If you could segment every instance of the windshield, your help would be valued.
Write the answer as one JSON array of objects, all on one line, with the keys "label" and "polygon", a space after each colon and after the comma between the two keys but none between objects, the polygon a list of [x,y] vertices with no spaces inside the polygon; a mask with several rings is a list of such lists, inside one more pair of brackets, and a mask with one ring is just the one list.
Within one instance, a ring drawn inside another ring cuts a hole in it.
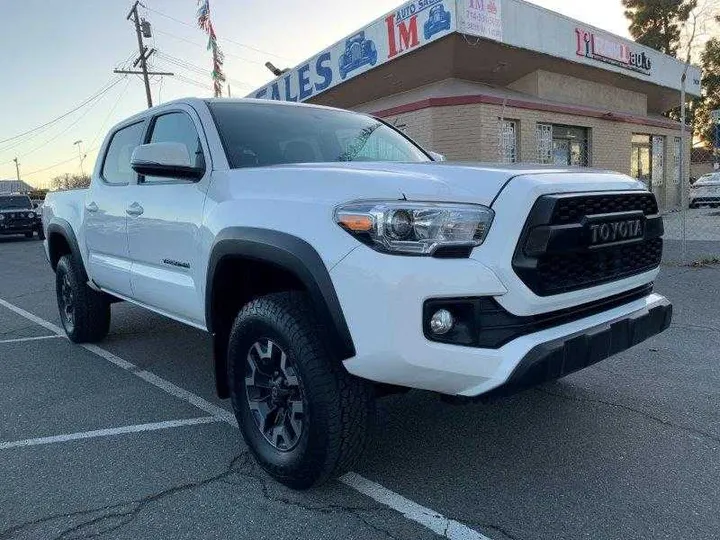
[{"label": "windshield", "polygon": [[15,209],[31,209],[32,207],[29,197],[25,196],[0,196],[0,210]]},{"label": "windshield", "polygon": [[403,135],[380,121],[369,116],[337,110],[258,103],[212,102],[209,105],[215,119],[231,168],[238,168],[300,163],[358,161],[424,162],[431,161],[427,154]]}]

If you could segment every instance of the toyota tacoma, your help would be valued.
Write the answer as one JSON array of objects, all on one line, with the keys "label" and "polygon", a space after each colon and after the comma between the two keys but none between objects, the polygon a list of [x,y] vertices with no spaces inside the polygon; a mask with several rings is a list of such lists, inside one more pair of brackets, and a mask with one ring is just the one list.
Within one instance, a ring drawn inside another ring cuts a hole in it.
[{"label": "toyota tacoma", "polygon": [[627,175],[595,170],[443,162],[388,124],[374,117],[326,107],[254,100],[185,99],[147,110],[114,126],[103,143],[88,190],[48,194],[43,214],[46,253],[56,276],[56,291],[61,321],[72,342],[98,342],[109,332],[112,303],[124,300],[212,334],[217,393],[230,400],[246,443],[264,470],[283,483],[303,490],[352,467],[368,441],[376,396],[411,388],[433,391],[454,400],[498,397],[565,376],[633,346],[670,326],[671,304],[652,290],[661,263],[663,224],[654,195]]}]

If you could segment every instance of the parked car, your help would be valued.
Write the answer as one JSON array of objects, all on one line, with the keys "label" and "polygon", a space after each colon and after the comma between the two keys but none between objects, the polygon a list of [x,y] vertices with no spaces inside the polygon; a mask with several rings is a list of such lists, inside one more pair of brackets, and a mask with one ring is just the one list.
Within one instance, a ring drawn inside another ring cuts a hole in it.
[{"label": "parked car", "polygon": [[450,30],[451,20],[451,15],[449,11],[445,10],[443,3],[430,8],[428,20],[424,23],[424,36],[427,41],[434,35],[440,32]]},{"label": "parked car", "polygon": [[23,234],[28,238],[32,238],[34,232],[42,229],[39,215],[35,210],[30,198],[26,195],[18,194],[16,195],[0,195],[0,235],[18,235]]},{"label": "parked car", "polygon": [[720,172],[706,174],[702,176],[690,187],[689,196],[689,204],[690,208],[697,208],[704,205],[714,208],[720,206]]},{"label": "parked car", "polygon": [[100,342],[110,330],[111,303],[124,300],[213,334],[216,391],[231,402],[247,446],[266,472],[293,488],[309,488],[353,466],[369,440],[376,396],[417,388],[432,391],[452,400],[489,399],[567,375],[635,345],[669,327],[672,309],[668,300],[652,291],[662,256],[663,224],[654,195],[627,175],[583,169],[436,163],[432,155],[393,127],[373,117],[321,106],[253,100],[185,99],[146,110],[112,128],[101,147],[89,189],[48,194],[43,214],[47,256],[56,276],[56,295],[62,324],[72,342]]},{"label": "parked car", "polygon": [[376,47],[373,41],[365,38],[365,32],[361,31],[346,40],[345,47],[345,51],[341,56],[339,60],[339,70],[341,78],[345,79],[349,73],[365,65],[369,65],[373,66],[376,64],[378,55]]}]

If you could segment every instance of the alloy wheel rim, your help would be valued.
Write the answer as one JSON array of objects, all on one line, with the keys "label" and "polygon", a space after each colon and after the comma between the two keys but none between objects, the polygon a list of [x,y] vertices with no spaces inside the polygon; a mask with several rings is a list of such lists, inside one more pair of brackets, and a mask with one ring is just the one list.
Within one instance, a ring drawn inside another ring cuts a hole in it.
[{"label": "alloy wheel rim", "polygon": [[255,424],[267,442],[280,451],[289,451],[297,446],[305,426],[305,404],[301,384],[294,365],[285,352],[278,344],[267,338],[262,338],[253,343],[247,354],[244,384],[249,408]]},{"label": "alloy wheel rim", "polygon": [[72,327],[74,323],[74,298],[71,284],[68,275],[64,274],[61,286],[61,298],[62,302],[61,311],[66,324]]}]

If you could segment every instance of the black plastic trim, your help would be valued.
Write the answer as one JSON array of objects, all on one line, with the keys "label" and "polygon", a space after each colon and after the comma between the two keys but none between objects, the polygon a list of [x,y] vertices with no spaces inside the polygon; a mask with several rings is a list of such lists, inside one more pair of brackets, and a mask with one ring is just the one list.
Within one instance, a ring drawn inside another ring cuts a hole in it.
[{"label": "black plastic trim", "polygon": [[663,331],[669,327],[672,319],[672,304],[664,298],[655,307],[638,310],[618,320],[602,324],[562,338],[537,345],[529,351],[515,368],[506,382],[499,387],[478,397],[483,400],[511,395],[539,384],[560,378],[594,364],[620,352],[628,349]]},{"label": "black plastic trim", "polygon": [[[551,285],[544,282],[539,274],[539,265],[545,256],[583,255],[602,257],[602,253],[611,253],[611,250],[621,249],[624,245],[636,249],[644,247],[652,248],[658,242],[661,249],[664,230],[662,217],[659,213],[646,213],[642,210],[628,210],[616,212],[605,211],[585,213],[574,220],[564,221],[556,215],[557,206],[566,200],[589,198],[607,199],[632,196],[652,201],[651,210],[657,212],[657,204],[652,193],[642,190],[632,191],[568,193],[564,194],[549,194],[539,197],[534,204],[526,221],[515,249],[512,261],[512,267],[517,276],[538,296],[548,296],[565,293],[614,281],[649,271],[659,266],[660,261],[653,265],[635,268],[625,272],[612,272],[602,277],[594,278],[590,281],[567,284],[561,286]],[[631,218],[642,219],[644,232],[643,237],[605,244],[590,245],[586,226],[589,221],[613,220]]]},{"label": "black plastic trim", "polygon": [[[78,241],[72,228],[69,222],[61,218],[53,217],[48,225],[46,236],[48,244],[48,250],[52,255],[52,238],[54,234],[59,235],[64,238],[70,248],[72,256],[80,263],[83,274],[83,280],[87,281],[88,277],[85,270]],[[52,271],[56,271],[56,263],[51,262]]]},{"label": "black plastic trim", "polygon": [[[549,328],[576,321],[589,316],[622,306],[650,295],[654,285],[650,284],[599,300],[572,307],[531,316],[519,316],[509,313],[492,297],[434,299],[425,301],[423,312],[423,328],[425,337],[432,341],[480,348],[497,349],[517,338]],[[444,335],[435,335],[430,331],[429,320],[433,313],[440,309],[447,309],[453,314],[458,322],[462,325],[457,332],[452,331]]]},{"label": "black plastic trim", "polygon": [[355,355],[355,348],[343,312],[328,271],[322,259],[311,245],[299,238],[289,234],[266,229],[246,227],[231,227],[221,231],[217,236],[211,252],[207,277],[206,300],[206,324],[209,331],[214,332],[212,307],[213,289],[213,277],[220,262],[227,257],[237,257],[270,263],[293,273],[304,285],[322,325],[328,329],[328,340],[331,350],[338,359],[344,360]]}]

